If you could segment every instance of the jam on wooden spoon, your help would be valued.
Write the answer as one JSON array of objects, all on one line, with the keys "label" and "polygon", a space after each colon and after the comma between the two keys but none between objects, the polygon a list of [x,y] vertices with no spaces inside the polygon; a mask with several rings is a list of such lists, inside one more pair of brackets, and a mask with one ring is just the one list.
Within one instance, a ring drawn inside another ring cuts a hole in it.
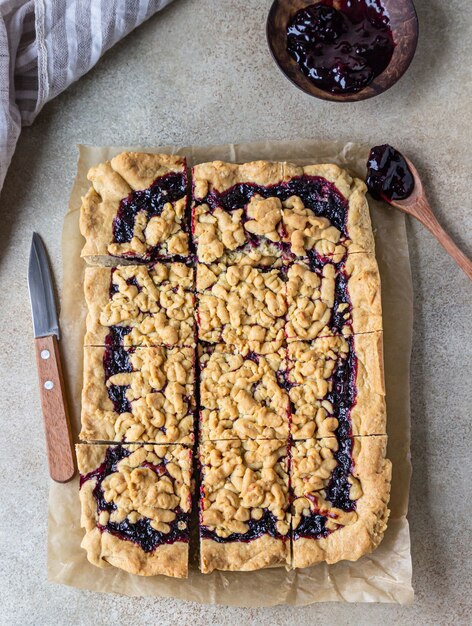
[{"label": "jam on wooden spoon", "polygon": [[421,180],[415,167],[409,160],[391,146],[387,145],[382,145],[371,148],[367,165],[368,171],[366,180],[369,191],[374,198],[383,200],[398,209],[418,219],[438,240],[445,249],[463,270],[471,280],[472,278],[472,262],[458,247],[438,222],[432,211],[425,194]]}]

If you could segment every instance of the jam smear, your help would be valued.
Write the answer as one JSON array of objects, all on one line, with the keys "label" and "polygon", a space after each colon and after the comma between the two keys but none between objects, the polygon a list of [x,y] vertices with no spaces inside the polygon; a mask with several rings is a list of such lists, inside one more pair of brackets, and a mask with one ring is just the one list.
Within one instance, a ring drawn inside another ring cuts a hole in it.
[{"label": "jam smear", "polygon": [[414,188],[414,180],[413,175],[405,159],[396,149],[386,144],[378,146],[372,148],[369,155],[367,166],[368,170],[366,182],[370,193],[374,198],[388,202],[395,200],[403,200],[410,196]]},{"label": "jam smear", "polygon": [[288,24],[287,31],[287,50],[298,64],[302,72],[319,88],[325,91],[337,94],[359,92],[367,86],[388,67],[393,55],[395,44],[388,14],[379,0],[337,0],[335,9],[333,0],[325,0],[320,3],[307,6],[296,13]]},{"label": "jam smear", "polygon": [[117,325],[109,327],[109,331],[105,339],[105,346],[107,347],[122,346],[124,337],[131,332],[132,328],[128,326],[115,326]]},{"label": "jam smear", "polygon": [[348,479],[352,472],[353,465],[352,454],[353,439],[349,438],[342,438],[338,437],[339,446],[338,451],[333,454],[337,462],[337,466],[333,472],[328,486],[326,489],[326,499],[335,507],[345,511],[351,511],[356,509],[356,503],[350,499],[350,490],[351,486]]},{"label": "jam smear", "polygon": [[[170,533],[163,533],[154,529],[151,525],[149,519],[145,518],[140,519],[136,522],[132,523],[127,519],[119,523],[109,522],[104,526],[98,525],[99,529],[103,531],[109,532],[123,540],[131,541],[137,544],[147,553],[153,552],[159,545],[176,543],[178,541],[188,542],[189,538],[189,514],[179,510],[176,513],[176,517],[172,522],[168,524],[171,528]],[[182,529],[178,528],[181,525],[185,527]]]},{"label": "jam smear", "polygon": [[116,243],[125,243],[130,242],[134,234],[136,216],[142,211],[146,212],[148,220],[153,217],[161,214],[165,204],[169,202],[174,203],[185,196],[187,183],[185,174],[181,172],[169,172],[155,180],[149,188],[131,192],[128,197],[120,201],[119,209],[113,223],[113,241]]},{"label": "jam smear", "polygon": [[344,439],[352,435],[350,413],[356,402],[357,394],[357,389],[355,384],[357,371],[357,358],[353,346],[353,337],[348,338],[349,350],[347,358],[339,357],[331,380],[332,384],[332,389],[327,396],[327,400],[332,404],[334,416],[338,419],[339,425],[336,432],[339,439]]},{"label": "jam smear", "polygon": [[[347,287],[348,283],[348,279],[341,266],[338,269],[335,280],[335,288],[334,301],[331,318],[329,325],[330,329],[334,332],[341,333],[342,329],[347,324],[345,317],[351,310],[351,305]],[[348,308],[341,308],[341,306],[346,304],[349,304]]]},{"label": "jam smear", "polygon": [[283,540],[288,539],[288,537],[281,535],[276,528],[277,519],[269,510],[265,510],[261,520],[255,520],[252,519],[247,522],[249,529],[245,534],[233,533],[226,537],[220,537],[215,531],[209,530],[206,526],[200,525],[200,535],[202,539],[211,539],[216,542],[220,543],[241,542],[248,542],[259,538],[264,535],[269,535],[274,538],[282,539]]},{"label": "jam smear", "polygon": [[[135,348],[130,348],[126,349],[122,347],[106,347],[104,352],[103,361],[105,377],[105,383],[110,377],[123,372],[131,373],[133,369],[129,359],[129,354],[134,352]],[[107,385],[107,392],[110,399],[113,403],[114,409],[117,413],[125,413],[131,411],[131,404],[126,395],[129,386],[111,385]]]},{"label": "jam smear", "polygon": [[282,202],[294,195],[300,197],[303,202],[304,206],[312,210],[316,216],[325,217],[345,236],[347,236],[347,229],[346,225],[348,205],[347,201],[337,189],[335,185],[323,177],[304,175],[273,185],[263,186],[252,183],[239,183],[222,192],[211,190],[207,196],[199,204],[206,203],[212,211],[219,207],[229,212],[246,207],[253,196],[258,195],[264,198],[275,197],[279,198]]},{"label": "jam smear", "polygon": [[[152,552],[160,545],[173,543],[179,541],[187,542],[189,538],[189,514],[178,508],[176,512],[176,518],[168,524],[171,528],[170,533],[163,533],[154,529],[151,525],[151,519],[143,518],[132,524],[127,518],[119,523],[109,521],[106,525],[96,524],[101,532],[109,532],[123,540],[131,541],[137,544],[147,553]],[[93,491],[93,495],[96,501],[98,516],[103,510],[112,513],[117,508],[114,503],[105,501],[102,485],[103,480],[109,475],[117,471],[117,464],[132,453],[129,450],[121,446],[109,446],[106,451],[104,462],[96,469],[85,475],[80,475],[80,487],[89,480],[96,479],[96,484]],[[165,463],[155,466],[149,463],[145,463],[141,466],[151,468],[160,476],[166,472]]]},{"label": "jam smear", "polygon": [[330,532],[326,527],[326,523],[327,517],[318,513],[314,513],[308,516],[302,516],[297,528],[293,530],[293,539],[307,538],[318,539],[328,536]]}]

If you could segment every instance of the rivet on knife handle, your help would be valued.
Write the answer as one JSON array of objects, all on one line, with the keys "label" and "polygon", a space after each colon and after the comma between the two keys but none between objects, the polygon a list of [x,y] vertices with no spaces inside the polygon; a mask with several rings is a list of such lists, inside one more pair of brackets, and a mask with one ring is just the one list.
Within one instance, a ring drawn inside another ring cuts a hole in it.
[{"label": "rivet on knife handle", "polygon": [[53,336],[35,338],[37,366],[39,378],[41,399],[45,428],[48,459],[50,474],[52,479],[58,482],[66,482],[74,476],[75,471],[68,414],[57,339]]}]

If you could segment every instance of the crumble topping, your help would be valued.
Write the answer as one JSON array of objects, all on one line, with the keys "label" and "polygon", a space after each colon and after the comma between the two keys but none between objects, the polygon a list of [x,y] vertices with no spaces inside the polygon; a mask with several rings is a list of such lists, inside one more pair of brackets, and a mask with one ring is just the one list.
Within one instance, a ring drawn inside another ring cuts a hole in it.
[{"label": "crumble topping", "polygon": [[[194,345],[194,296],[190,289],[193,283],[193,270],[182,263],[173,263],[168,266],[157,264],[150,268],[143,266],[124,266],[111,269],[103,268],[87,268],[85,276],[85,291],[89,306],[88,331],[85,344],[99,345],[104,343],[105,337],[108,333],[100,328],[111,328],[108,343],[121,344],[125,346]],[[113,336],[113,327],[121,328],[124,332],[116,332],[117,338]]]},{"label": "crumble topping", "polygon": [[214,350],[206,350],[200,357],[200,393],[202,438],[206,439],[251,438],[286,438],[288,434],[288,395],[282,386],[286,370],[286,354],[284,348],[273,354],[262,356],[250,354],[245,357],[223,345],[217,345]]},{"label": "crumble topping", "polygon": [[283,536],[288,534],[290,527],[288,509],[288,497],[287,452],[286,445],[279,441],[227,441],[207,442],[201,445],[200,452],[202,471],[201,523],[219,537],[226,538],[234,534],[245,535],[250,529],[250,520],[260,520],[267,511],[273,516],[277,533]]},{"label": "crumble topping", "polygon": [[288,311],[286,329],[288,341],[303,340],[312,340],[320,336],[330,336],[339,331],[345,334],[351,334],[351,309],[342,268],[332,263],[326,262],[319,271],[312,270],[304,263],[296,263],[289,268],[288,272],[287,289]]},{"label": "crumble topping", "polygon": [[[172,529],[172,523],[176,521],[179,511],[189,514],[191,507],[191,493],[192,477],[191,451],[183,446],[137,446],[115,447],[99,446],[103,461],[99,465],[90,467],[96,452],[90,450],[91,446],[83,444],[78,447],[79,470],[81,474],[81,490],[90,480],[97,484],[92,493],[96,501],[96,522],[98,527],[119,536],[126,530],[126,536],[134,540],[128,525],[123,527],[124,521],[133,526],[142,520],[148,520],[151,529],[164,534],[188,530],[186,521],[178,520],[177,528]],[[135,526],[137,534],[135,541],[140,544],[139,526]]]},{"label": "crumble topping", "polygon": [[[334,436],[322,439],[310,439],[295,442],[291,449],[291,487],[295,497],[303,497],[326,488],[332,479],[334,470],[338,467],[339,463],[336,454],[340,450],[339,441]],[[362,489],[359,481],[352,474],[348,479],[350,487],[350,499],[355,502],[362,494]]]},{"label": "crumble topping", "polygon": [[190,348],[169,349],[159,347],[155,348],[85,348],[84,384],[82,398],[82,439],[127,441],[184,442],[192,443],[193,437],[193,412],[195,408],[194,391],[194,350]]},{"label": "crumble topping", "polygon": [[355,381],[351,380],[353,366],[347,361],[352,351],[348,340],[341,336],[320,338],[311,343],[303,342],[293,342],[288,344],[289,366],[288,377],[290,385],[289,394],[293,409],[291,429],[292,436],[297,439],[334,436],[339,426],[339,417],[349,421],[349,412],[355,401]]},{"label": "crumble topping", "polygon": [[285,285],[279,270],[263,270],[247,266],[234,266],[226,267],[220,264],[207,267],[199,266],[197,271],[198,309],[198,317],[199,339],[211,343],[227,343],[238,347],[241,351],[245,349],[261,354],[277,351],[282,345],[284,338],[284,317],[287,311]]}]

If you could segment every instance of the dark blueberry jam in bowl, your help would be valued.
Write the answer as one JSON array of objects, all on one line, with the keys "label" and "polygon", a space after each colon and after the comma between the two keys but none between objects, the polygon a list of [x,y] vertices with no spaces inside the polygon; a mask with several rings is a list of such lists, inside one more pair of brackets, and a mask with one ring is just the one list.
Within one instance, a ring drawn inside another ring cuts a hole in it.
[{"label": "dark blueberry jam in bowl", "polygon": [[402,200],[408,198],[414,190],[414,177],[403,155],[390,145],[381,145],[372,148],[370,152],[367,164],[367,177],[366,182],[370,193],[375,199],[382,200],[389,202],[393,200]]},{"label": "dark blueberry jam in bowl", "polygon": [[407,70],[415,53],[418,36],[418,20],[412,0],[292,0],[274,0],[267,21],[267,35],[269,47],[274,59],[286,76],[297,86],[308,94],[331,101],[357,101],[375,96],[390,88]]}]

